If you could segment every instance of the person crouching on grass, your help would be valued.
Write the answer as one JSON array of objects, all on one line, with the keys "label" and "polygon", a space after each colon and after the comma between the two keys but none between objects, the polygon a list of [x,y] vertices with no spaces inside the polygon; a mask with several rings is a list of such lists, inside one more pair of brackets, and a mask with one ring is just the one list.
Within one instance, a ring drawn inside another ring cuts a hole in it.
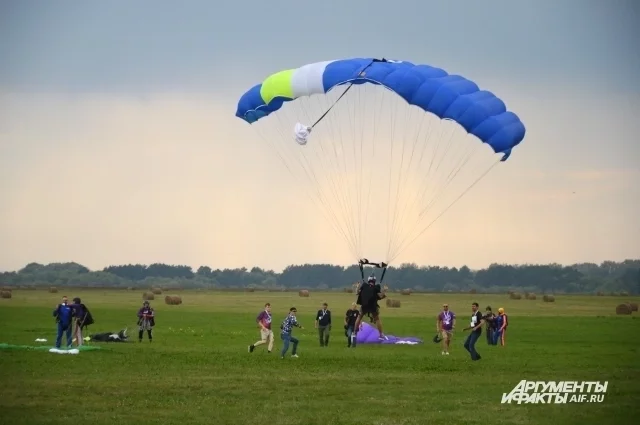
[{"label": "person crouching on grass", "polygon": [[280,327],[281,329],[281,338],[283,341],[283,347],[281,353],[281,358],[283,359],[288,350],[290,343],[294,344],[293,345],[292,350],[292,357],[297,358],[297,348],[299,341],[298,339],[292,336],[292,331],[293,327],[297,327],[301,329],[305,329],[297,321],[296,315],[297,311],[296,307],[291,307],[288,315],[282,323]]},{"label": "person crouching on grass", "polygon": [[263,344],[268,343],[267,350],[269,354],[272,351],[274,343],[274,338],[273,333],[271,327],[272,318],[271,317],[271,308],[270,303],[266,303],[263,311],[257,316],[256,320],[260,328],[261,340],[256,342],[248,347],[248,351],[251,353],[254,351],[255,347]]}]

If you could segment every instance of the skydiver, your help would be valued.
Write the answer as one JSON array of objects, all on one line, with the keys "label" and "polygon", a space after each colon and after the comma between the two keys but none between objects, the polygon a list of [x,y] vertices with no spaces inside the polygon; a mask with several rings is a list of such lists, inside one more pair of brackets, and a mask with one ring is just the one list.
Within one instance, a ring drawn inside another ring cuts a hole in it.
[{"label": "skydiver", "polygon": [[386,297],[386,287],[383,289],[376,279],[375,275],[370,275],[365,283],[364,278],[363,265],[366,264],[375,266],[379,268],[384,268],[381,281],[385,273],[387,264],[383,263],[370,263],[365,259],[359,262],[362,278],[362,282],[357,291],[357,299],[356,303],[361,306],[360,311],[355,326],[355,334],[360,330],[361,322],[364,315],[369,316],[376,325],[379,332],[379,339],[383,340],[387,338],[384,334],[381,320],[379,315],[380,307],[377,302]]}]

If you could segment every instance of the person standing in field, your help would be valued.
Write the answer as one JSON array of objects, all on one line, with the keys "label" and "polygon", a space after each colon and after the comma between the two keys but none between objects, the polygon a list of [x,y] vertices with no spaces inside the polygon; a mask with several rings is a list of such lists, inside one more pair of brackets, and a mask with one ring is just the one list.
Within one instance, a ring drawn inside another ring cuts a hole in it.
[{"label": "person standing in field", "polygon": [[486,325],[485,329],[486,333],[486,337],[488,345],[495,345],[494,341],[494,337],[496,330],[496,317],[492,310],[491,306],[487,306],[483,318],[485,321]]},{"label": "person standing in field", "polygon": [[345,317],[345,335],[347,338],[347,348],[356,347],[355,326],[359,313],[357,305],[355,302],[353,302],[350,309],[347,310]]},{"label": "person standing in field", "polygon": [[142,307],[139,310],[137,316],[138,316],[139,334],[138,333],[140,343],[142,342],[145,329],[147,331],[149,342],[152,342],[152,331],[155,324],[155,314],[154,310],[150,306],[149,302],[145,300]]},{"label": "person standing in field", "polygon": [[315,327],[318,331],[320,344],[321,347],[325,347],[328,346],[331,327],[331,312],[328,308],[328,304],[326,302],[322,304],[322,309],[317,312],[315,323]]},{"label": "person standing in field", "polygon": [[88,326],[94,323],[93,318],[89,310],[86,305],[82,303],[80,297],[75,297],[71,306],[74,311],[75,323],[73,335],[75,339],[77,347],[83,345],[83,329]]},{"label": "person standing in field", "polygon": [[478,311],[479,305],[475,301],[472,305],[472,313],[470,325],[469,327],[464,328],[464,331],[470,330],[471,331],[464,344],[465,349],[469,352],[473,361],[480,360],[481,358],[480,354],[476,351],[475,346],[477,341],[481,335],[482,331],[482,327],[484,324],[483,314]]},{"label": "person standing in field", "polygon": [[449,310],[449,306],[446,303],[442,305],[443,309],[438,315],[436,324],[437,328],[437,332],[441,334],[442,340],[442,355],[449,355],[449,350],[456,319],[455,313]]},{"label": "person standing in field", "polygon": [[53,316],[55,317],[57,325],[57,333],[55,347],[60,350],[63,333],[66,333],[67,348],[71,348],[72,344],[72,325],[74,310],[68,303],[68,299],[66,295],[62,297],[61,303],[57,305],[53,312]]},{"label": "person standing in field", "polygon": [[498,315],[495,320],[496,324],[496,330],[494,336],[494,345],[497,345],[499,340],[501,346],[505,346],[505,337],[506,331],[508,324],[508,318],[503,308],[498,308]]},{"label": "person standing in field", "polygon": [[291,307],[288,315],[282,323],[280,327],[281,329],[281,338],[283,341],[283,347],[281,353],[281,358],[283,359],[288,350],[290,343],[293,344],[292,351],[292,357],[297,358],[297,348],[299,341],[298,339],[292,336],[292,331],[293,327],[297,327],[301,329],[305,329],[297,322],[296,314],[298,310],[294,307]]},{"label": "person standing in field", "polygon": [[271,353],[274,343],[274,338],[271,326],[272,319],[271,314],[271,307],[270,303],[266,303],[263,311],[257,316],[256,320],[260,328],[261,340],[260,340],[249,346],[248,350],[251,354],[254,351],[255,347],[268,343],[267,349],[268,353]]}]

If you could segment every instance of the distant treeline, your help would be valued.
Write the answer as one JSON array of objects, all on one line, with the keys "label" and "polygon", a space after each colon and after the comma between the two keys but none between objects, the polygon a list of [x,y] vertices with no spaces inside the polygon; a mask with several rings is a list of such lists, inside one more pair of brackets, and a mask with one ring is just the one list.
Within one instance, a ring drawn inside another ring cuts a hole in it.
[{"label": "distant treeline", "polygon": [[[276,290],[295,289],[339,290],[347,289],[361,277],[357,266],[343,267],[326,264],[291,265],[280,273],[259,268],[217,269],[202,265],[195,272],[190,266],[161,264],[142,265],[134,264],[109,266],[100,271],[93,271],[77,263],[54,263],[46,265],[31,263],[19,271],[0,273],[0,285],[7,286],[103,287],[118,288],[185,288],[219,289],[248,288]],[[420,267],[414,264],[404,264],[398,267],[390,267],[386,274],[384,282],[392,289],[410,289],[417,292],[448,292],[471,291],[497,293],[512,290],[545,293],[606,293],[625,292],[640,295],[640,259],[620,262],[607,261],[600,264],[587,263],[564,266],[558,264],[536,265],[521,265],[493,264],[485,269],[474,271],[465,266],[458,268],[431,266]],[[380,278],[380,270],[375,271]]]}]

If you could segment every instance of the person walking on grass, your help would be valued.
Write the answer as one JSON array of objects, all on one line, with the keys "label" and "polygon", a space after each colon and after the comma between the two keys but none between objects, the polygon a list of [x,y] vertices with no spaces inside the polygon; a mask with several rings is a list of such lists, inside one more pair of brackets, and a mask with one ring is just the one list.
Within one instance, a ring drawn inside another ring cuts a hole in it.
[{"label": "person walking on grass", "polygon": [[345,335],[347,338],[347,348],[353,347],[354,349],[356,346],[355,330],[355,326],[357,319],[359,315],[359,311],[356,303],[353,302],[350,309],[348,309],[345,315],[345,326],[344,324],[345,331]]},{"label": "person walking on grass", "polygon": [[263,311],[257,316],[256,320],[260,329],[261,339],[248,347],[248,351],[252,353],[256,347],[268,343],[267,352],[271,353],[274,343],[274,336],[271,327],[272,318],[271,315],[271,307],[270,303],[266,303]]},{"label": "person walking on grass", "polygon": [[452,334],[455,327],[456,316],[454,312],[450,311],[447,303],[443,304],[443,310],[439,314],[437,318],[437,332],[441,335],[442,339],[442,355],[449,355],[450,342],[452,338]]},{"label": "person walking on grass", "polygon": [[480,355],[476,350],[475,345],[477,341],[481,335],[483,326],[485,322],[482,313],[478,311],[479,305],[475,301],[472,305],[472,315],[470,325],[469,327],[464,328],[464,331],[470,330],[471,331],[464,344],[465,349],[470,353],[471,359],[474,361],[482,359]]},{"label": "person walking on grass", "polygon": [[282,323],[280,327],[281,329],[281,338],[283,341],[283,347],[281,353],[281,357],[283,360],[289,348],[290,342],[292,345],[292,357],[298,358],[297,352],[297,348],[299,341],[298,339],[292,336],[293,327],[297,327],[301,329],[305,329],[298,322],[296,316],[297,310],[295,307],[291,307],[288,315]]},{"label": "person walking on grass", "polygon": [[327,347],[329,342],[329,338],[331,329],[331,312],[328,308],[328,304],[323,302],[322,309],[317,312],[315,323],[315,327],[318,331],[320,344],[321,347]]},{"label": "person walking on grass", "polygon": [[72,307],[68,303],[68,299],[66,295],[62,297],[61,303],[57,305],[53,312],[53,315],[56,320],[57,326],[57,333],[55,345],[56,349],[60,349],[62,340],[63,333],[66,333],[66,347],[71,349],[72,343],[72,324],[74,312]]}]

